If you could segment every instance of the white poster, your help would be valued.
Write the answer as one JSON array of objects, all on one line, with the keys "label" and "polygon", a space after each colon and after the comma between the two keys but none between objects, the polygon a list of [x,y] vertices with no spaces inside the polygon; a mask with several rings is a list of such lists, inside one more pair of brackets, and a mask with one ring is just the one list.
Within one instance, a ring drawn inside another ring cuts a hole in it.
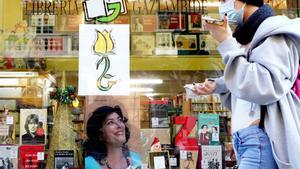
[{"label": "white poster", "polygon": [[46,143],[47,129],[47,109],[20,109],[20,144],[44,144]]},{"label": "white poster", "polygon": [[129,95],[129,81],[130,77],[129,62],[130,57],[129,50],[129,25],[122,24],[106,25],[92,25],[84,24],[80,26],[79,41],[79,80],[78,95]]}]

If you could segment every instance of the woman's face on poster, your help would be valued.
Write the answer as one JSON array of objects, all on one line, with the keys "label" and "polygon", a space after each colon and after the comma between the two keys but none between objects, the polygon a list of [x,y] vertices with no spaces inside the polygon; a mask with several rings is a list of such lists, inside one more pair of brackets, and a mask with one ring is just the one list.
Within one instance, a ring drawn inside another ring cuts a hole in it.
[{"label": "woman's face on poster", "polygon": [[117,145],[122,145],[126,142],[125,129],[125,125],[122,118],[116,113],[111,113],[113,114],[108,115],[103,125],[102,132],[103,130],[103,136],[106,143]]},{"label": "woman's face on poster", "polygon": [[28,124],[28,128],[30,133],[35,133],[38,126],[38,125],[34,120],[30,120]]}]

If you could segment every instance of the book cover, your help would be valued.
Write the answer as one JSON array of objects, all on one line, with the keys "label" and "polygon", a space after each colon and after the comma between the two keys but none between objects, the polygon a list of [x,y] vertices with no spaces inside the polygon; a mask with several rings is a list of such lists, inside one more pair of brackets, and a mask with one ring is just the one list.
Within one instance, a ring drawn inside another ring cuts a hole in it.
[{"label": "book cover", "polygon": [[197,135],[197,117],[189,116],[174,116],[172,119],[172,130],[171,137],[174,142],[174,145],[181,150],[198,150]]},{"label": "book cover", "polygon": [[220,143],[219,135],[220,131],[219,122],[219,115],[217,114],[208,114],[198,113],[198,144],[201,145],[219,145]]},{"label": "book cover", "polygon": [[82,19],[81,15],[61,15],[61,16],[56,18],[55,30],[58,32],[78,32],[79,30],[79,25],[83,23],[83,19]]},{"label": "book cover", "polygon": [[202,169],[222,169],[222,146],[203,145],[202,145],[201,148],[201,160],[199,160],[201,163],[201,165],[200,165]]},{"label": "book cover", "polygon": [[175,34],[175,45],[178,51],[179,50],[197,50],[197,37],[196,35],[186,34]]},{"label": "book cover", "polygon": [[200,36],[199,34],[199,40],[200,50],[200,54],[202,51],[202,54],[217,54],[218,52],[217,53],[218,42],[210,35],[205,34],[201,34]]},{"label": "book cover", "polygon": [[142,56],[147,55],[154,55],[155,47],[155,35],[149,34],[151,35],[142,34],[144,35],[131,35],[132,39],[131,37],[131,55],[138,55]]},{"label": "book cover", "polygon": [[55,164],[54,169],[66,169],[74,167],[74,151],[72,150],[55,150],[54,153],[54,161],[55,159],[54,166]]},{"label": "book cover", "polygon": [[150,127],[153,128],[168,128],[169,126],[168,108],[168,101],[157,100],[153,100],[151,101],[150,102],[150,111],[149,111],[151,116],[151,120]]},{"label": "book cover", "polygon": [[47,109],[20,109],[20,143],[23,144],[44,144],[46,143],[47,127],[46,129],[47,123]]},{"label": "book cover", "polygon": [[160,128],[162,129],[156,128],[158,129],[141,129],[140,131],[140,135],[141,147],[143,147],[140,153],[141,157],[141,161],[142,163],[146,163],[150,160],[148,158],[147,160],[148,154],[149,150],[150,152],[151,145],[155,137],[157,137],[162,145],[165,144],[170,144],[170,129],[168,128]]},{"label": "book cover", "polygon": [[20,169],[38,169],[43,168],[44,152],[44,146],[42,145],[21,145],[20,148]]},{"label": "book cover", "polygon": [[11,146],[0,145],[0,168],[3,169],[18,169],[18,146],[9,145]]},{"label": "book cover", "polygon": [[185,30],[186,28],[185,23],[186,25],[185,19],[185,15],[181,14],[182,15],[177,14],[163,13],[159,13],[158,16],[158,29],[162,31],[166,31],[181,30]]},{"label": "book cover", "polygon": [[160,32],[158,33],[156,33],[156,48],[165,48],[163,49],[171,48],[173,47],[172,42],[172,34],[169,32],[163,32],[165,33]]},{"label": "book cover", "polygon": [[189,14],[188,17],[188,27],[190,32],[198,32],[203,31],[202,25],[201,14],[199,13],[191,13],[193,14]]},{"label": "book cover", "polygon": [[136,15],[131,17],[131,32],[155,32],[155,31],[157,27],[156,15]]},{"label": "book cover", "polygon": [[10,110],[6,109],[7,111],[7,114],[3,113],[0,117],[0,144],[15,144],[15,136],[16,130],[15,132],[16,125],[17,120],[18,122],[18,114],[17,114],[14,112],[8,112]]},{"label": "book cover", "polygon": [[196,150],[194,151],[180,150],[180,169],[196,169],[198,156],[198,151]]},{"label": "book cover", "polygon": [[156,15],[144,15],[143,18],[143,29],[144,27],[143,31],[146,32],[155,32],[157,28],[157,19]]}]

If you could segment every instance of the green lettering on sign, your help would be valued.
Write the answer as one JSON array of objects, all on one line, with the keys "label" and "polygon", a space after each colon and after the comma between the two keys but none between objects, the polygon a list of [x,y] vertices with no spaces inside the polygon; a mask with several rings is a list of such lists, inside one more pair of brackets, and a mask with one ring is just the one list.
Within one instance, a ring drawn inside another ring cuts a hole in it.
[{"label": "green lettering on sign", "polygon": [[103,17],[97,18],[97,21],[102,22],[111,22],[117,18],[121,11],[121,6],[120,2],[115,2],[117,3],[112,3],[108,4],[108,11],[114,10],[113,11],[113,13],[111,15]]}]

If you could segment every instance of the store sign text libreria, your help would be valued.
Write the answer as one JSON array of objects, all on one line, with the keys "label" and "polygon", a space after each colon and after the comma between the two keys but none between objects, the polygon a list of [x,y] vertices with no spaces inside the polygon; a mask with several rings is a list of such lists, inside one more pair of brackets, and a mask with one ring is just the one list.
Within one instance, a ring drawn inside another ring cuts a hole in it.
[{"label": "store sign text libreria", "polygon": [[[204,0],[125,0],[101,0],[102,5],[99,7],[104,7],[108,4],[119,2],[121,9],[120,14],[124,14],[127,10],[126,7],[135,14],[155,14],[158,12],[170,11],[171,12],[181,12],[198,13],[202,13],[205,7],[203,1]],[[84,9],[83,4],[87,2],[93,4],[97,4],[97,0],[54,0],[50,1],[40,0],[24,0],[25,12],[26,15],[38,15],[42,14],[59,15],[78,15],[82,9]],[[111,9],[106,8],[106,12]],[[88,12],[84,10],[85,13]],[[124,3],[127,2],[127,5]],[[98,6],[99,10],[101,10]]]},{"label": "store sign text libreria", "polygon": [[39,15],[43,14],[56,15],[78,15],[79,13],[79,9],[82,8],[81,0],[55,0],[51,1],[37,0],[25,0],[24,2],[23,0],[25,7],[25,14],[28,15]]}]

